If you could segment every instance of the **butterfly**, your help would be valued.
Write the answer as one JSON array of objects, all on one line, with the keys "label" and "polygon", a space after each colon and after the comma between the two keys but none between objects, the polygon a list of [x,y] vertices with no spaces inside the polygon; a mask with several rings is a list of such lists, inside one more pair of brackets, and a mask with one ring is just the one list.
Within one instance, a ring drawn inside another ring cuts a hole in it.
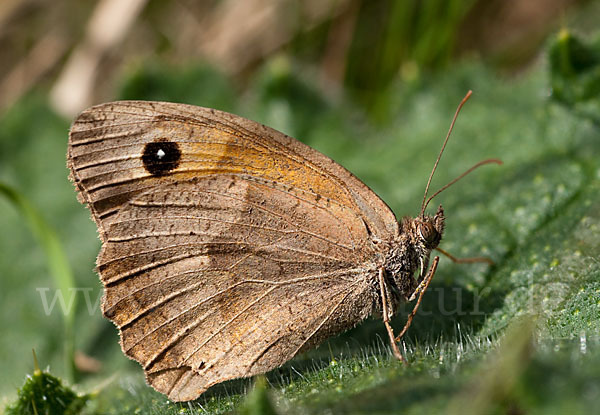
[{"label": "butterfly", "polygon": [[[102,242],[96,266],[104,287],[102,313],[117,325],[124,354],[142,364],[148,384],[174,401],[193,400],[217,382],[268,372],[329,337],[355,326],[373,313],[382,315],[395,356],[403,359],[396,343],[414,317],[416,306],[401,334],[396,338],[389,322],[402,302],[417,299],[417,307],[439,263],[437,255],[429,267],[430,255],[442,238],[445,217],[441,205],[433,216],[424,212],[430,200],[424,198],[420,215],[398,221],[389,207],[359,179],[325,155],[276,130],[238,116],[208,108],[166,102],[122,101],[97,105],[80,113],[70,129],[67,162],[80,201],[88,206]],[[498,160],[484,160],[454,181],[478,166]]]}]

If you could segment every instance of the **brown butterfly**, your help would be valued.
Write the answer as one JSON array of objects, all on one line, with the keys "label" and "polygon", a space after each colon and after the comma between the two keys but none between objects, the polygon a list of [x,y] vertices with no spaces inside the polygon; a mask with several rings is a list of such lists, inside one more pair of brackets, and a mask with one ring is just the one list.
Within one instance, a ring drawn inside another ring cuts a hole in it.
[{"label": "brown butterfly", "polygon": [[[217,382],[267,372],[329,337],[353,327],[373,313],[382,314],[395,356],[402,359],[396,342],[407,329],[417,307],[397,339],[388,323],[402,301],[420,300],[435,271],[439,257],[427,269],[431,251],[438,246],[444,230],[444,214],[441,205],[434,216],[425,214],[427,189],[419,217],[398,220],[388,206],[354,175],[322,154],[284,134],[250,120],[216,110],[166,102],[124,101],[95,106],[81,113],[71,127],[67,161],[81,201],[89,206],[103,243],[96,265],[105,289],[102,312],[119,327],[123,352],[143,366],[149,384],[175,401],[193,400]],[[449,185],[478,166],[498,160],[486,160],[475,165]]]}]

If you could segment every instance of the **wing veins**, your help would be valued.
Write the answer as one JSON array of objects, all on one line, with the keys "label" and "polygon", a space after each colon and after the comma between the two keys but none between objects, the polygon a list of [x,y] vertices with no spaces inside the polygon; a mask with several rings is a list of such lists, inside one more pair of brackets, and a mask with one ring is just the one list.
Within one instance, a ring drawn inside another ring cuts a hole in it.
[{"label": "wing veins", "polygon": [[[354,287],[358,282],[358,280],[348,287],[338,290],[332,295],[334,297],[339,294],[347,290],[349,291],[327,316],[319,325],[307,339],[303,341],[300,347],[296,349],[296,350],[291,356],[295,356],[308,340],[314,336],[314,335],[323,325],[331,316],[339,306],[347,297],[351,292],[350,288]],[[263,355],[275,344],[280,340],[283,336],[276,339],[267,346],[251,363],[246,371],[246,376],[252,368]],[[315,306],[323,304],[326,301],[332,296],[328,298],[318,302]],[[257,330],[258,326],[259,325],[255,325],[252,331],[247,334],[249,335]],[[268,316],[270,317],[276,311],[272,311]],[[288,302],[277,309],[289,304]],[[228,352],[233,348],[231,347],[227,352]],[[295,322],[299,319],[294,319]]]},{"label": "wing veins", "polygon": [[[288,223],[297,227],[293,229],[286,230],[240,222],[223,220],[218,218],[212,218],[200,216],[163,216],[162,219],[189,219],[204,220],[208,221],[234,225],[244,227],[275,232],[287,235],[298,233],[305,234],[327,242],[337,247],[344,248],[353,252],[354,248],[322,236],[309,232],[302,228],[298,228],[296,224],[289,222]],[[119,243],[148,238],[155,237],[179,235],[193,235],[198,236],[202,235],[220,237],[220,234],[205,232],[199,232],[183,231],[179,232],[169,231],[167,232],[157,232],[150,234],[142,234],[128,237],[114,238],[107,239],[107,242]],[[126,220],[120,220],[112,222],[111,225],[140,221],[147,221],[147,218],[133,218]],[[170,207],[186,207],[191,205],[186,205],[176,206],[176,204],[169,204]],[[158,205],[154,207],[164,207],[164,205]],[[264,210],[265,212],[270,213],[270,211]]]},{"label": "wing veins", "polygon": [[[204,299],[193,307],[164,322],[163,325],[169,323],[187,312],[195,309],[207,301],[213,300],[216,296],[224,294],[233,289],[246,283],[253,284],[269,284],[273,286],[282,286],[291,285],[306,281],[342,275],[360,270],[359,267],[354,269],[345,269],[322,273],[314,274],[309,276],[283,281],[273,281],[254,279],[248,279],[241,281],[213,294],[211,297]],[[196,288],[201,285],[201,282],[186,287],[162,298],[160,302],[155,303],[141,311],[129,321],[123,323],[119,328],[123,330],[141,318],[149,312]],[[172,278],[194,272],[217,271],[221,271],[220,268],[200,271],[188,271],[176,274],[168,278],[143,287],[130,293],[126,296],[122,298],[116,303],[111,308],[134,295],[136,293],[144,291],[145,289],[158,284]],[[149,334],[159,329],[162,325],[157,327],[152,331],[145,334],[144,338]],[[131,348],[140,343],[138,341]]]},{"label": "wing veins", "polygon": [[[238,245],[247,248],[255,248],[254,246],[248,243],[236,241],[224,241],[222,242],[213,241],[209,242],[194,242],[179,244],[174,244],[154,249],[138,252],[112,259],[101,266],[105,266],[107,264],[117,262],[132,257],[160,252],[168,249],[186,247],[190,247],[205,246],[209,247],[220,246],[227,246]],[[277,245],[276,248],[282,250],[307,254],[307,255],[319,257],[338,262],[345,262],[344,259],[331,256],[314,251],[287,246],[281,246]],[[136,274],[141,270],[145,270],[144,266],[132,270],[132,274]],[[258,247],[261,249],[271,246],[278,241],[263,245]],[[198,255],[196,253],[190,256]]]},{"label": "wing veins", "polygon": [[[285,216],[277,213],[264,207],[259,204],[247,201],[243,199],[237,198],[232,195],[211,191],[204,190],[200,189],[199,191],[209,194],[213,194],[239,201],[250,205],[258,209],[275,217],[282,219],[282,220],[307,234],[319,239],[329,242],[337,246],[341,246],[350,250],[354,250],[354,247],[351,248],[347,246],[339,244],[335,241],[330,240],[322,236],[308,231],[299,227],[298,224],[291,221]],[[346,225],[333,215],[326,209],[320,206],[313,204],[309,201],[305,201],[322,210],[334,218],[341,225],[345,226],[349,234],[351,241],[352,239],[351,234]],[[304,200],[288,192],[284,191],[288,195],[298,198],[298,200]]]},{"label": "wing veins", "polygon": [[[348,290],[348,291],[336,305],[329,313],[321,322],[317,328],[312,332],[310,336],[305,339],[302,343],[293,353],[294,357],[304,346],[323,326],[331,317],[339,307],[346,299],[352,292],[352,290]],[[350,285],[350,287],[354,287],[359,282],[357,281]]]},{"label": "wing veins", "polygon": [[[224,141],[214,140],[191,139],[189,140],[182,139],[178,142],[188,144],[197,144],[197,143],[222,145],[228,147],[237,147],[246,151],[248,147],[241,144]],[[139,147],[140,143],[136,143],[132,144],[127,144],[115,145],[91,151],[87,151],[83,154],[72,157],[77,158],[83,156],[83,155],[88,156],[95,154],[130,148],[134,148]],[[192,153],[195,156],[202,154],[210,155],[210,153],[197,151]],[[123,169],[114,169],[107,172],[111,173],[120,171]],[[112,139],[127,136],[127,134],[123,134],[110,139]],[[79,170],[87,168],[88,166],[84,165],[77,168]],[[107,136],[103,136],[101,141],[106,141]]]},{"label": "wing veins", "polygon": [[[186,117],[181,117],[180,114],[174,114],[170,112],[164,112],[152,107],[151,111],[169,118],[168,121],[186,124],[190,123],[211,128],[218,124],[234,136],[250,142],[259,148],[266,150],[266,153],[275,153],[308,167],[319,176],[325,177],[332,182],[337,184],[346,194],[352,200],[351,194],[345,187],[341,181],[324,169],[320,168],[311,161],[294,152],[290,151],[286,145],[268,136],[268,141],[270,145],[262,144],[266,141],[264,137],[259,136],[241,125],[221,118],[208,120],[209,119],[192,111],[188,112]],[[107,113],[116,112],[119,114],[132,115],[140,118],[139,114],[134,113],[111,111],[106,111]],[[147,122],[164,122],[164,119],[155,119],[149,118]],[[112,126],[120,126],[116,124],[109,124]],[[179,109],[179,113],[184,112]]]},{"label": "wing veins", "polygon": [[[103,281],[105,286],[107,287],[125,279],[136,275],[142,272],[147,271],[158,268],[173,262],[177,262],[183,259],[191,258],[197,254],[184,254],[179,256],[171,257],[167,258],[161,261],[154,262],[145,266],[138,267],[125,273],[115,274],[117,275],[113,276],[118,278],[112,278],[107,281]],[[127,256],[116,259],[110,261],[99,265],[98,268],[99,269],[109,263],[127,258]],[[100,273],[104,272],[100,269]]]},{"label": "wing veins", "polygon": [[[156,362],[158,358],[181,341],[185,337],[185,333],[201,324],[205,319],[214,314],[217,310],[213,310],[210,314],[206,315],[187,326],[174,335],[167,344],[163,344],[157,351],[147,362],[144,362],[144,369],[147,370],[150,366]],[[211,335],[202,345],[203,345],[219,333],[224,328],[250,307],[270,293],[278,287],[272,287],[252,302],[235,316],[227,322]],[[217,294],[214,295],[196,305],[191,309],[185,311],[163,323],[145,335],[152,333],[186,313],[196,308],[203,303],[215,297]],[[244,284],[245,280],[234,285],[237,286]],[[138,343],[145,338],[145,336],[138,341]],[[230,287],[230,289],[235,287]]]}]

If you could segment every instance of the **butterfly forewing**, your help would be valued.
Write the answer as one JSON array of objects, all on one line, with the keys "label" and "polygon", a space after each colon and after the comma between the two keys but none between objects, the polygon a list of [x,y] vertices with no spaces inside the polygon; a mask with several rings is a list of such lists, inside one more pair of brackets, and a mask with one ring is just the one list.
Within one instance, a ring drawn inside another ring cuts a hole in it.
[{"label": "butterfly forewing", "polygon": [[[83,201],[89,204],[103,238],[106,225],[121,206],[138,194],[150,190],[159,183],[174,182],[218,173],[246,174],[304,190],[318,197],[334,200],[361,215],[369,229],[377,238],[384,239],[397,234],[398,229],[393,213],[369,188],[345,169],[327,157],[294,139],[268,127],[225,112],[182,104],[140,101],[124,101],[99,105],[83,112],[73,124],[70,135],[68,158],[73,180],[83,195]],[[152,174],[144,164],[143,158],[151,143],[174,143],[181,156],[175,167],[158,176]]]},{"label": "butterfly forewing", "polygon": [[286,362],[299,351],[352,326],[370,314],[376,300],[373,285],[381,259],[369,236],[389,240],[397,233],[396,222],[387,206],[354,176],[328,158],[289,137],[261,125],[227,113],[179,104],[139,102],[119,102],[92,108],[81,115],[72,126],[68,158],[72,176],[99,227],[103,247],[98,259],[98,269],[105,287],[103,311],[120,328],[123,351],[143,365],[150,384],[174,400],[192,400],[213,384],[229,379],[265,372]]}]

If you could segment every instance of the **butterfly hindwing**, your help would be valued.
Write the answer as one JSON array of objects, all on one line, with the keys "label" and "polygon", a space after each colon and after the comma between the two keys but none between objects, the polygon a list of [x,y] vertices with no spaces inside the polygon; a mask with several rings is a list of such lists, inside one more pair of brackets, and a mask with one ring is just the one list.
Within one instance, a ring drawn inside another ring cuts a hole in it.
[{"label": "butterfly hindwing", "polygon": [[[122,346],[125,353],[141,363],[151,384],[174,400],[186,400],[196,397],[210,386],[228,379],[262,373],[283,364],[300,350],[355,325],[370,314],[375,300],[369,289],[369,275],[375,275],[375,265],[358,248],[362,230],[359,218],[339,206],[306,200],[303,193],[249,177],[217,175],[166,185],[138,196],[119,212],[111,224],[97,265],[106,288],[103,311],[121,330]],[[312,225],[315,221],[324,225],[317,232]]]}]

